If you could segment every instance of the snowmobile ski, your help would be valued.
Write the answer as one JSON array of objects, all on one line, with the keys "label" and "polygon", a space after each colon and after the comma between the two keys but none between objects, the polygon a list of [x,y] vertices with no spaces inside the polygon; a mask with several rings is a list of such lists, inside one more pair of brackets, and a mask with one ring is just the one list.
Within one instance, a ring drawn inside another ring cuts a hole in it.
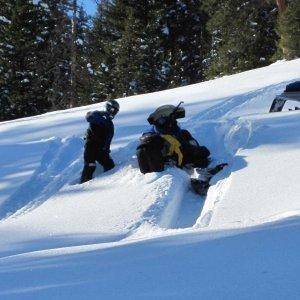
[{"label": "snowmobile ski", "polygon": [[198,176],[198,178],[191,178],[191,184],[193,191],[203,197],[205,197],[210,186],[210,182],[211,178],[222,170],[229,164],[225,163],[221,163],[223,164],[219,164],[212,168],[202,169],[197,168],[195,170]]}]

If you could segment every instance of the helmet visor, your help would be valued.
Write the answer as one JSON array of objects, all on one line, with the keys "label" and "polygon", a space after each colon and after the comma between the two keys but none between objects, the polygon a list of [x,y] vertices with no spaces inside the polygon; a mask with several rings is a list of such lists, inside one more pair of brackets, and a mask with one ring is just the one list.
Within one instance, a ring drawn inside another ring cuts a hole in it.
[{"label": "helmet visor", "polygon": [[119,109],[115,107],[111,106],[109,106],[107,110],[110,116],[111,115],[113,117],[118,113]]}]

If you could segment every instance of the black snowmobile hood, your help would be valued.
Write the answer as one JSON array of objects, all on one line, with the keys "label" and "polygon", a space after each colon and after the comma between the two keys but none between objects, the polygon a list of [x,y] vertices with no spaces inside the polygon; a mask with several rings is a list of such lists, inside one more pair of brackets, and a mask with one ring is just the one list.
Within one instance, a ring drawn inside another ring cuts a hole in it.
[{"label": "black snowmobile hood", "polygon": [[164,105],[159,107],[151,114],[150,115],[147,120],[151,125],[155,124],[156,121],[161,118],[170,118],[173,114],[174,119],[184,118],[185,116],[185,109],[182,107],[177,107],[177,108],[173,105]]}]

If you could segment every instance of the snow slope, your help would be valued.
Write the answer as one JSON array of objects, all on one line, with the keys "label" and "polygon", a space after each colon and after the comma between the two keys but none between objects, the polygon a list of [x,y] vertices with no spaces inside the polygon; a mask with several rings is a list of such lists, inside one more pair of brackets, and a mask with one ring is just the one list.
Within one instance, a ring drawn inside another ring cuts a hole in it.
[{"label": "snow slope", "polygon": [[[269,114],[268,110],[275,95],[280,93],[287,83],[300,79],[300,60],[280,62],[267,67],[181,88],[120,99],[121,111],[115,120],[116,128],[112,154],[117,165],[115,169],[103,174],[99,166],[94,180],[82,185],[77,184],[82,166],[82,139],[86,126],[84,115],[88,110],[97,109],[102,105],[88,106],[19,120],[0,123],[0,236],[0,299],[95,299],[101,295],[106,298],[160,298],[251,299],[280,298],[297,299],[300,293],[297,280],[300,269],[299,251],[296,246],[299,241],[300,221],[299,177],[300,113],[296,111]],[[140,174],[134,154],[138,137],[147,128],[146,117],[158,106],[164,104],[177,104],[181,100],[185,101],[187,117],[182,123],[201,142],[210,148],[215,163],[225,161],[230,165],[215,177],[205,202],[189,190],[189,174],[172,167],[161,173]]]},{"label": "snow slope", "polygon": [[[210,224],[213,228],[238,227],[242,227],[271,221],[291,216],[300,215],[300,187],[299,183],[300,167],[300,158],[299,154],[300,144],[300,130],[299,113],[289,113],[250,116],[239,119],[229,132],[229,137],[226,142],[232,146],[235,142],[241,143],[235,154],[231,165],[230,186],[223,198],[221,203],[215,209]],[[213,204],[207,202],[207,204],[213,207]],[[207,213],[204,209],[201,214]]]}]

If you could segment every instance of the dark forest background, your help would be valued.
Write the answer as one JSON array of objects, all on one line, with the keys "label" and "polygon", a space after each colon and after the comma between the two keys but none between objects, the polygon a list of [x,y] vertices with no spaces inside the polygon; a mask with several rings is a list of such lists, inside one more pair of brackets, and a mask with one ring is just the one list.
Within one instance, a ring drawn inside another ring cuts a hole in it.
[{"label": "dark forest background", "polygon": [[6,120],[39,114],[48,111],[67,108],[104,101],[110,98],[115,98],[182,86],[267,65],[279,59],[292,59],[300,57],[300,0],[294,0],[164,0],[102,0],[98,5],[96,16],[90,18],[76,0],[0,0],[0,120]]}]

